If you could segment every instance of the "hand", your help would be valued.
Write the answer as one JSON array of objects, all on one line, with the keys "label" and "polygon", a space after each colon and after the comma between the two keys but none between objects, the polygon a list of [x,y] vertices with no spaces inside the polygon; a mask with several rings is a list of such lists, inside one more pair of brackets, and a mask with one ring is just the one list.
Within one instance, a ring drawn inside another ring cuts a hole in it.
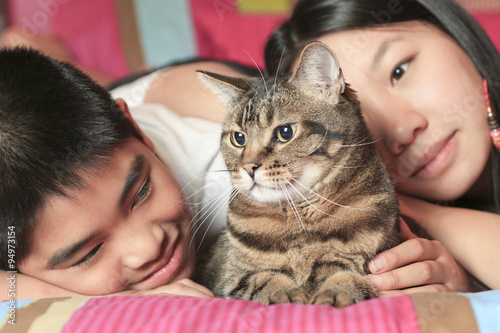
[{"label": "hand", "polygon": [[183,279],[178,281],[177,281],[170,284],[158,287],[159,288],[144,290],[127,290],[120,292],[112,294],[115,295],[155,295],[159,294],[174,295],[178,295],[198,297],[206,297],[204,298],[214,297],[214,294],[208,289],[188,279]]},{"label": "hand", "polygon": [[459,291],[464,292],[469,290],[467,275],[464,270],[454,259],[445,247],[439,241],[417,238],[410,230],[405,222],[400,219],[403,242],[395,247],[379,254],[369,263],[369,269],[371,273],[367,276],[378,291],[379,296],[391,296],[409,293],[432,291]]}]

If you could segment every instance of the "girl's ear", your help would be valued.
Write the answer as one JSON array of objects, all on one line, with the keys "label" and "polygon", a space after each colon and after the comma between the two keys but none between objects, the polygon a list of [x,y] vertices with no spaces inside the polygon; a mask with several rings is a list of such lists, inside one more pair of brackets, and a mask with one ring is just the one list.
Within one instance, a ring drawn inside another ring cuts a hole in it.
[{"label": "girl's ear", "polygon": [[153,143],[142,131],[131,115],[127,104],[122,98],[118,98],[114,101],[126,118],[128,118],[137,130],[142,138],[143,138],[144,142],[149,149],[153,152],[155,151],[154,145]]}]

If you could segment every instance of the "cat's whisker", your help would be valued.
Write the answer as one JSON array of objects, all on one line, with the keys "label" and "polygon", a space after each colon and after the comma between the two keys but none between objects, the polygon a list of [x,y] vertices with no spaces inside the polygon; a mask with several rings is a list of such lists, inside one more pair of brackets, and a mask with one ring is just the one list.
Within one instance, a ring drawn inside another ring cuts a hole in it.
[{"label": "cat's whisker", "polygon": [[351,166],[339,165],[331,165],[326,167],[333,169],[348,169],[365,168],[369,166],[367,165]]},{"label": "cat's whisker", "polygon": [[[282,198],[283,197],[279,194],[282,193],[278,191],[274,191],[273,194],[273,195],[275,198],[275,202],[278,203],[279,207],[282,208],[281,204]],[[273,183],[272,186],[274,189],[278,189],[278,188],[282,189],[282,185],[279,184],[277,180],[278,179],[273,179],[272,182]]]},{"label": "cat's whisker", "polygon": [[[209,185],[205,185],[200,187],[199,188],[188,196],[185,197],[181,200],[178,202],[180,203],[194,207],[195,206],[202,205],[202,202],[192,203],[190,199],[191,199],[197,195],[201,192],[202,192],[206,189],[212,187]],[[205,200],[207,199],[202,199]]]},{"label": "cat's whisker", "polygon": [[[199,178],[203,177],[208,173],[203,173],[198,175],[192,179],[186,184],[181,188],[181,193],[185,193],[187,188],[194,182],[198,180]],[[192,193],[192,195],[185,197],[184,200],[194,195]],[[199,191],[200,190],[196,191],[199,192]]]},{"label": "cat's whisker", "polygon": [[[194,228],[198,224],[197,228],[193,234],[194,235],[198,232],[199,228],[203,225],[207,218],[210,217],[214,210],[223,205],[226,200],[226,195],[231,195],[230,193],[234,191],[234,189],[232,186],[222,191],[216,196],[213,197],[210,204],[205,207],[201,209],[192,217],[192,221],[189,228],[188,227],[188,232],[191,232]],[[204,218],[201,222],[200,220],[204,217]]]},{"label": "cat's whisker", "polygon": [[[229,190],[222,191],[219,195],[213,198],[211,206],[208,210],[204,209],[200,209],[198,213],[192,220],[189,227],[187,233],[189,234],[196,226],[196,228],[192,234],[191,242],[190,243],[190,248],[196,237],[196,236],[201,228],[205,223],[210,216],[212,216],[212,221],[210,221],[209,226],[205,229],[208,231],[214,220],[217,215],[224,206],[226,200],[226,196],[228,192],[231,199],[235,190],[232,186]],[[212,215],[215,210],[217,212]],[[198,219],[198,214],[200,216]]]},{"label": "cat's whisker", "polygon": [[[201,178],[213,173],[220,172],[229,172],[231,171],[227,170],[221,169],[223,170],[213,170],[199,174],[191,180],[185,185],[183,187],[181,190],[181,193],[185,193],[187,188],[193,184],[193,183]],[[191,204],[188,200],[204,190],[210,187],[210,185],[205,185],[201,187],[199,187],[192,193],[188,196],[184,197],[180,202],[186,204]],[[191,205],[195,206],[195,203]],[[197,203],[200,204],[202,203]]]},{"label": "cat's whisker", "polygon": [[243,49],[243,50],[246,54],[252,61],[259,72],[262,78],[266,92],[267,96],[269,93],[269,92],[265,78],[261,70],[255,61],[247,51]]},{"label": "cat's whisker", "polygon": [[[208,232],[214,221],[214,219],[211,220],[209,224],[200,240],[197,250],[198,251],[199,251]],[[240,190],[238,189],[233,189],[233,191],[228,201],[228,205],[240,192]],[[220,213],[220,212],[224,207],[224,202],[220,202],[219,206],[215,215],[215,216]],[[195,236],[194,234],[192,240],[193,240]]]},{"label": "cat's whisker", "polygon": [[305,197],[291,182],[287,179],[283,177],[293,190],[299,195],[312,207],[316,210],[320,212],[325,215],[330,216],[334,216],[331,214],[327,213],[322,210],[318,208]]},{"label": "cat's whisker", "polygon": [[312,190],[298,181],[296,178],[292,177],[291,177],[296,183],[300,185],[307,190],[318,197],[324,200],[340,207],[341,207],[354,210],[365,211],[376,210],[374,209],[369,209],[354,207],[349,206],[340,204],[330,200],[322,196],[316,192]]},{"label": "cat's whisker", "polygon": [[303,230],[307,232],[307,231],[299,213],[288,190],[285,186],[281,185],[280,187],[285,194],[288,202],[293,212],[301,226]]},{"label": "cat's whisker", "polygon": [[362,140],[357,143],[352,144],[348,144],[344,145],[345,144],[340,145],[332,144],[332,146],[334,146],[342,148],[352,147],[356,147],[368,145],[374,144],[381,140],[382,138],[377,139],[369,142],[363,143],[362,142],[366,140],[369,137],[366,137],[366,138]]},{"label": "cat's whisker", "polygon": [[312,154],[318,150],[322,145],[327,135],[328,131],[326,131],[321,141],[316,148],[315,147],[312,151],[305,155],[299,158],[304,158],[311,155]]},{"label": "cat's whisker", "polygon": [[278,64],[275,76],[273,87],[273,96],[276,92],[276,85],[279,71],[281,64],[282,59],[284,54],[285,48],[284,46],[278,63]]},{"label": "cat's whisker", "polygon": [[215,209],[225,202],[228,195],[230,196],[233,189],[232,187],[221,191],[216,195],[206,201],[210,202],[204,207],[198,210],[198,211],[192,218],[188,231],[191,232],[198,223],[198,227],[195,232],[196,233],[198,229],[204,222],[207,218],[211,216]]}]

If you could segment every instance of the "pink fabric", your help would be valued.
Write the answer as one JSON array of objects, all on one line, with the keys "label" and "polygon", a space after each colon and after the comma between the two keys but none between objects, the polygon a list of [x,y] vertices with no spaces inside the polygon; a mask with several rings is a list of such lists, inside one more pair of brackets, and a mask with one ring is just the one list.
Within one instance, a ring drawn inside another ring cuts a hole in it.
[{"label": "pink fabric", "polygon": [[123,296],[97,298],[89,300],[86,305],[76,311],[62,332],[180,332],[199,333],[215,332],[219,333],[232,332],[256,332],[260,333],[283,332],[289,333],[300,332],[311,332],[318,333],[327,332],[390,333],[394,332],[419,333],[420,331],[413,303],[409,295],[392,298],[382,298],[364,302],[342,309],[338,309],[328,306],[317,306],[290,304],[267,306],[254,302],[222,299],[218,298],[207,299],[177,296]]},{"label": "pink fabric", "polygon": [[59,0],[59,3],[65,2],[59,6],[57,15],[54,15],[51,21],[51,29],[53,34],[66,42],[77,59],[82,65],[92,68],[116,78],[125,77],[129,72],[121,41],[114,0],[89,0],[81,1]]},{"label": "pink fabric", "polygon": [[486,32],[500,53],[500,12],[473,12],[472,15],[480,24]]},{"label": "pink fabric", "polygon": [[115,0],[87,0],[83,1],[61,0],[26,0],[20,1],[9,0],[11,23],[21,28],[25,36],[29,38],[37,34],[51,35],[61,39],[68,47],[78,62],[87,67],[101,72],[115,78],[121,78],[128,75],[129,71],[124,52],[122,47],[118,21],[116,15]]},{"label": "pink fabric", "polygon": [[264,68],[264,50],[265,42],[272,31],[280,25],[285,16],[277,15],[243,15],[238,12],[236,6],[237,0],[216,0],[212,1],[202,0],[190,0],[191,11],[196,39],[198,56],[204,58],[213,58],[234,61],[254,67],[256,63],[260,68]]},{"label": "pink fabric", "polygon": [[37,0],[12,1],[8,1],[9,17],[12,25],[19,26],[27,37],[40,33],[46,35],[50,33],[49,24],[48,24],[50,17],[50,10],[44,10],[44,8],[37,4]]}]

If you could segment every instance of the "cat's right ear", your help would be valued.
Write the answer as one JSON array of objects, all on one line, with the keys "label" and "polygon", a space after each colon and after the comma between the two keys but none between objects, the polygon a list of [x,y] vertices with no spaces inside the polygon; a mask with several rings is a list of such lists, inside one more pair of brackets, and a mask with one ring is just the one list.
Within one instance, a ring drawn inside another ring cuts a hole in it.
[{"label": "cat's right ear", "polygon": [[339,63],[334,53],[324,44],[320,42],[312,42],[305,47],[301,55],[297,69],[290,79],[291,83],[298,88],[306,91],[310,93],[322,96],[334,103],[338,103],[340,96],[345,90],[346,86]]},{"label": "cat's right ear", "polygon": [[244,91],[250,89],[250,84],[243,78],[231,77],[215,73],[204,71],[197,70],[198,75],[202,82],[203,82],[217,95],[228,105],[239,95]]}]

